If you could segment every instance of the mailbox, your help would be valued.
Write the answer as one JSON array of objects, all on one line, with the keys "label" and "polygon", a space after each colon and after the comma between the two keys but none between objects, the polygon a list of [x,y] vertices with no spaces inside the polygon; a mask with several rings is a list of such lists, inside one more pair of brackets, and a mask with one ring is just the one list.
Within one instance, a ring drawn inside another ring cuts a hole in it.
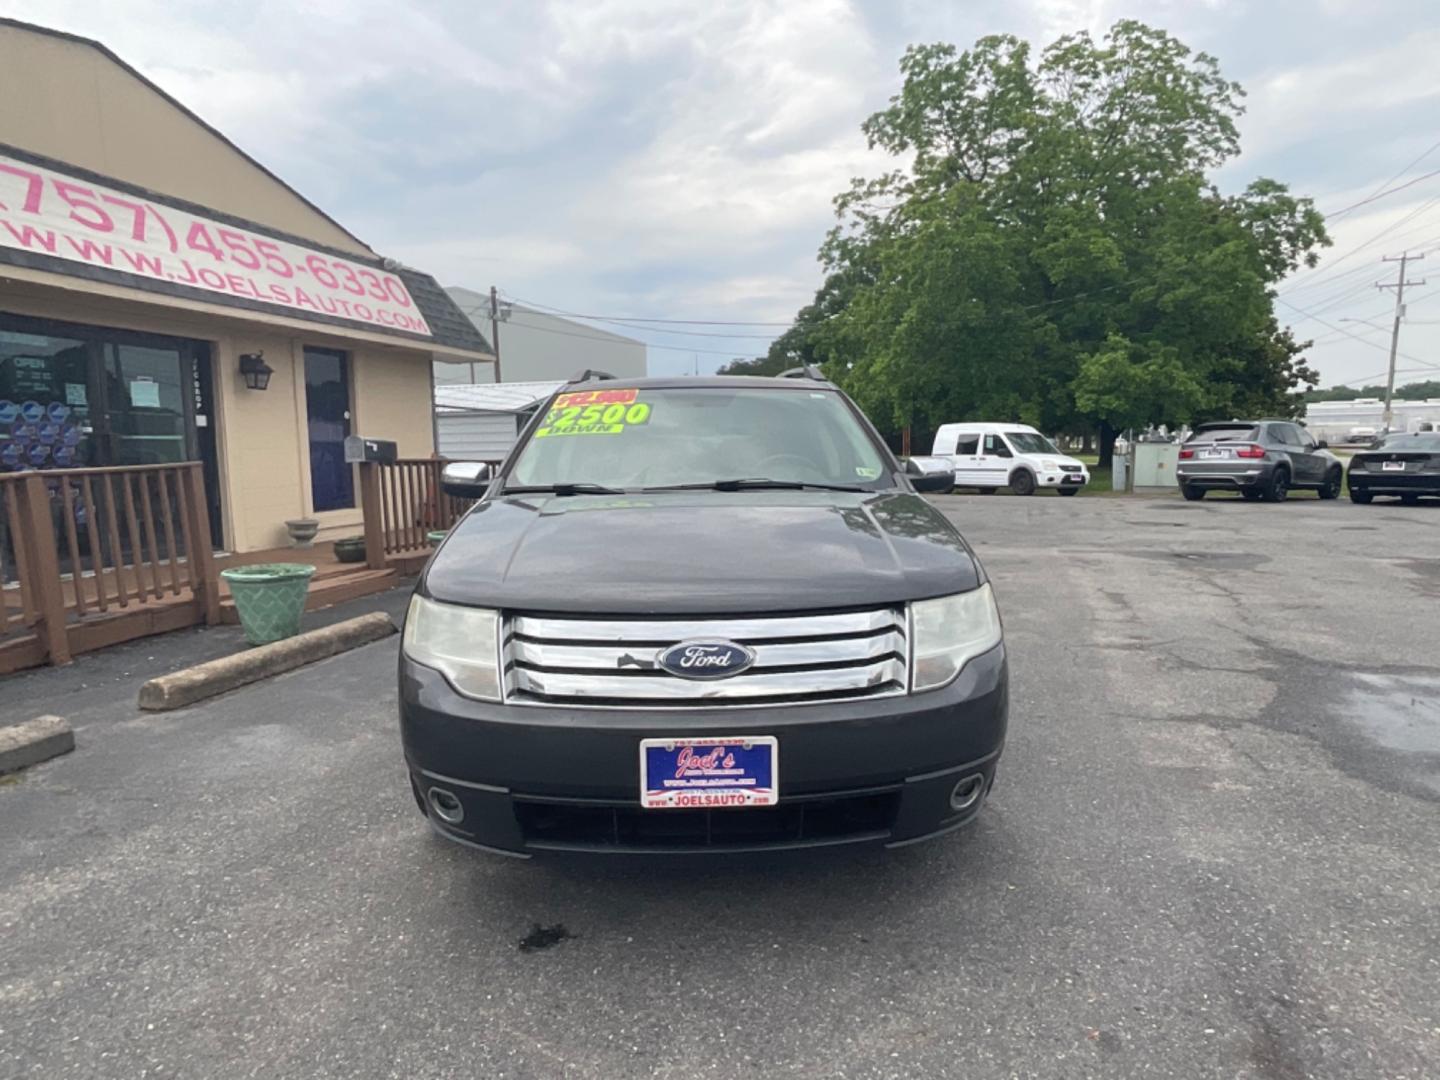
[{"label": "mailbox", "polygon": [[347,436],[344,441],[344,461],[348,464],[368,462],[393,463],[397,460],[397,447],[395,441],[364,438],[360,436]]}]

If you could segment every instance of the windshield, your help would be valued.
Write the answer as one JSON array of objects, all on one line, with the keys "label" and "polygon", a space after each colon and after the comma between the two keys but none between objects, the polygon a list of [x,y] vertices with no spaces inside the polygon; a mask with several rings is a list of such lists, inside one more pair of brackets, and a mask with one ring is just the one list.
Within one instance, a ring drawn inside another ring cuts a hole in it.
[{"label": "windshield", "polygon": [[709,485],[738,480],[761,480],[873,489],[893,486],[886,460],[840,394],[832,390],[696,388],[617,388],[561,394],[522,450],[507,479],[506,488],[587,485],[620,490]]},{"label": "windshield", "polygon": [[1376,448],[1391,451],[1426,451],[1434,453],[1440,452],[1440,434],[1423,433],[1401,434],[1386,437],[1378,443]]},{"label": "windshield", "polygon": [[1192,443],[1247,442],[1258,442],[1259,436],[1258,428],[1251,426],[1237,426],[1235,427],[1212,428],[1200,431],[1194,434],[1188,442]]},{"label": "windshield", "polygon": [[1059,454],[1058,449],[1044,436],[1036,433],[1020,432],[1006,432],[1005,437],[1017,452],[1034,454],[1039,453]]}]

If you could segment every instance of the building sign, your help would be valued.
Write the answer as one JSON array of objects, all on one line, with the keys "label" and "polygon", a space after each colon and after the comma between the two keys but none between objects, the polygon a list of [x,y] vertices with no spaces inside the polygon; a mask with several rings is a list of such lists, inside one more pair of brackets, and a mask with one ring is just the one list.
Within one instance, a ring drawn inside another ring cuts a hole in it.
[{"label": "building sign", "polygon": [[157,280],[297,311],[428,336],[432,332],[402,281],[395,275],[331,254],[273,238],[81,180],[0,154],[0,246],[55,257],[144,279]]}]

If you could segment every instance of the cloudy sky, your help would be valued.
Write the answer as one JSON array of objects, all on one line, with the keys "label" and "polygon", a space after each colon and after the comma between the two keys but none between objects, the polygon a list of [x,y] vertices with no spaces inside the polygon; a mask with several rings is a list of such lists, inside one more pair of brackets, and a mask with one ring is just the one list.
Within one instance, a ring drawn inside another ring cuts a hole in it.
[{"label": "cloudy sky", "polygon": [[[1431,0],[517,0],[252,0],[248,3],[150,0],[0,0],[0,13],[99,38],[379,250],[459,284],[562,310],[621,319],[743,320],[753,324],[642,329],[597,323],[649,341],[651,371],[711,370],[731,356],[758,354],[819,283],[814,251],[831,220],[830,200],[854,176],[884,166],[865,149],[858,125],[897,89],[897,59],[907,43],[940,40],[966,45],[985,33],[1013,32],[1040,44],[1077,28],[1099,33],[1119,17],[1138,16],[1213,54],[1249,92],[1243,155],[1217,178],[1229,190],[1258,175],[1276,177],[1335,212],[1382,189],[1440,169],[1440,7]],[[1373,284],[1394,270],[1380,256],[1429,250],[1430,285],[1417,288],[1401,343],[1401,381],[1440,370],[1440,179],[1439,174],[1337,218],[1324,265],[1283,288],[1281,314],[1308,338],[1325,383],[1376,380],[1386,365],[1391,299]]]}]

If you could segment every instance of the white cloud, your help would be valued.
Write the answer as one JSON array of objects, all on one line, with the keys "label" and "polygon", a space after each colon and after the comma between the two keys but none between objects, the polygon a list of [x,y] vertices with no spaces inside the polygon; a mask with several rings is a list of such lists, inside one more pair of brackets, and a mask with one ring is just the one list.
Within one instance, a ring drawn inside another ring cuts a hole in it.
[{"label": "white cloud", "polygon": [[[1422,3],[1402,32],[1348,0],[1240,4],[1211,0],[768,0],[558,0],[482,5],[435,0],[337,0],[174,3],[170,0],[0,0],[0,12],[98,38],[376,246],[455,283],[501,288],[553,306],[682,318],[786,319],[809,298],[820,276],[813,255],[832,218],[831,199],[856,175],[885,167],[865,146],[858,124],[897,88],[896,61],[907,42],[950,40],[963,47],[984,33],[1015,32],[1041,46],[1058,35],[1085,28],[1098,37],[1119,17],[1143,18],[1220,57],[1226,73],[1251,90],[1242,130],[1247,153],[1222,178],[1244,183],[1256,163],[1332,209],[1364,197],[1433,141],[1440,12]],[[1337,222],[1332,260],[1440,192],[1433,184]],[[1368,316],[1385,305],[1357,273],[1330,287],[1297,291],[1295,303],[1327,305],[1326,321]],[[1384,354],[1341,336],[1315,350],[1328,381],[1371,374]],[[1376,271],[1380,252],[1440,233],[1439,211],[1422,216],[1339,266]],[[1419,294],[1402,349],[1440,362],[1440,334],[1419,324],[1427,311],[1440,320],[1440,301]],[[735,340],[737,355],[764,343]],[[696,339],[701,346],[725,350],[727,342]]]}]

